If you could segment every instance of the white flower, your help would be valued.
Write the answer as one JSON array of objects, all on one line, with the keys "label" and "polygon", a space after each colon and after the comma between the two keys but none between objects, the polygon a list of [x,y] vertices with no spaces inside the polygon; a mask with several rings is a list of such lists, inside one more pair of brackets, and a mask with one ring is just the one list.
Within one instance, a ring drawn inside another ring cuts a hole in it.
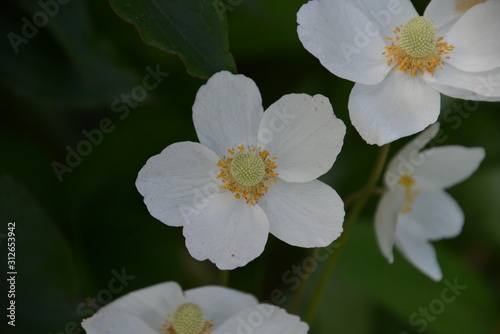
[{"label": "white flower", "polygon": [[214,286],[208,286],[187,290],[184,294],[176,282],[166,282],[129,293],[114,301],[100,309],[96,314],[81,323],[87,334],[215,334],[248,333],[260,334],[275,333],[304,334],[308,332],[308,325],[300,320],[297,316],[291,315],[278,307],[266,304],[258,304],[256,299],[251,295],[227,288]]},{"label": "white flower", "polygon": [[500,101],[500,40],[497,33],[500,29],[500,0],[432,0],[425,11],[424,16],[420,17],[409,0],[314,0],[302,6],[298,14],[298,35],[305,48],[320,60],[323,66],[338,76],[356,82],[349,98],[349,110],[352,123],[367,143],[381,145],[418,132],[437,120],[440,109],[440,93],[457,98],[486,101]]},{"label": "white flower", "polygon": [[302,247],[322,247],[328,245],[341,234],[344,214],[343,202],[333,188],[315,179],[331,168],[341,148],[345,131],[344,123],[335,117],[328,99],[320,95],[293,94],[284,96],[263,112],[259,90],[252,80],[242,75],[234,75],[228,72],[218,72],[199,89],[193,108],[193,119],[200,143],[184,142],[172,144],[159,154],[149,159],[139,173],[136,185],[152,215],[169,226],[182,226],[187,248],[192,256],[199,260],[209,259],[221,269],[230,269],[247,264],[263,252],[269,232],[290,245]]},{"label": "white flower", "polygon": [[466,179],[477,169],[485,154],[483,148],[467,148],[459,146],[452,146],[436,147],[420,151],[439,132],[439,124],[435,123],[416,138],[407,144],[390,162],[385,173],[385,184],[388,189],[379,202],[375,215],[375,229],[378,243],[382,253],[392,264],[393,260],[393,248],[394,244],[411,263],[428,276],[435,280],[440,280],[442,275],[433,246],[428,242],[457,236],[462,229],[464,218],[462,211],[456,201],[443,190]]}]

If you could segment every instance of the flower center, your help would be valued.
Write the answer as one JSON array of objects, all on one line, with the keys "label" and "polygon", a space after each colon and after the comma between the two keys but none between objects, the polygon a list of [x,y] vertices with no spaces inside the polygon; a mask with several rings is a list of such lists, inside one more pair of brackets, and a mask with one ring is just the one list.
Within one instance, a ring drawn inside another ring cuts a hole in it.
[{"label": "flower center", "polygon": [[395,39],[389,37],[385,38],[392,42],[390,47],[385,47],[386,51],[382,53],[388,58],[387,64],[390,65],[395,62],[399,65],[393,69],[404,71],[406,75],[408,72],[412,77],[419,73],[424,74],[426,71],[434,75],[436,68],[442,69],[444,62],[443,58],[449,59],[446,55],[455,48],[453,45],[449,45],[443,41],[443,37],[437,38],[435,27],[429,19],[422,17],[416,17],[411,19],[401,26],[394,29],[396,35]]},{"label": "flower center", "polygon": [[412,57],[419,58],[428,56],[433,52],[437,41],[436,30],[431,21],[423,17],[416,17],[411,19],[406,23],[403,26],[400,33],[400,41],[401,47],[406,53]]},{"label": "flower center", "polygon": [[184,303],[177,307],[171,321],[167,321],[163,326],[166,328],[162,329],[169,334],[209,334],[213,328],[212,321],[206,321],[204,313],[200,306],[192,303]]},{"label": "flower center", "polygon": [[421,192],[417,189],[413,188],[416,182],[415,181],[409,174],[405,173],[398,181],[398,183],[405,187],[405,203],[401,211],[402,214],[407,213],[411,211],[411,206],[415,199],[415,197]]},{"label": "flower center", "polygon": [[221,187],[232,192],[236,198],[244,198],[246,202],[255,205],[261,197],[265,195],[269,189],[269,185],[277,181],[276,177],[278,174],[273,171],[277,166],[275,162],[276,157],[269,159],[269,151],[261,151],[261,149],[245,149],[244,144],[235,149],[228,149],[229,157],[223,157],[217,164],[220,168],[220,172],[217,177],[222,179],[223,184]]},{"label": "flower center", "polygon": [[230,173],[237,183],[246,186],[251,187],[261,182],[265,174],[265,167],[264,162],[258,153],[254,152],[241,151],[235,154],[232,161],[230,165]]}]

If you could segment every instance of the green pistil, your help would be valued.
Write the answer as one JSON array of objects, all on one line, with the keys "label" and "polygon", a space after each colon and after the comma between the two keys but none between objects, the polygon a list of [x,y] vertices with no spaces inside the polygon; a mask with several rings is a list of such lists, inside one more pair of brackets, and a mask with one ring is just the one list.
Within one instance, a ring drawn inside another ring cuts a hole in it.
[{"label": "green pistil", "polygon": [[234,156],[232,161],[230,165],[230,173],[237,183],[247,187],[251,187],[261,182],[264,177],[265,173],[265,166],[263,160],[258,153],[254,152],[241,151]]},{"label": "green pistil", "polygon": [[176,310],[174,314],[172,322],[172,326],[176,334],[200,334],[203,332],[206,322],[204,313],[202,309],[198,305],[191,303],[184,303],[179,306]]},{"label": "green pistil", "polygon": [[436,30],[432,23],[429,19],[422,17],[415,17],[406,22],[401,29],[400,35],[400,44],[402,49],[409,55],[416,58],[421,58],[429,56],[435,50],[437,41]]}]

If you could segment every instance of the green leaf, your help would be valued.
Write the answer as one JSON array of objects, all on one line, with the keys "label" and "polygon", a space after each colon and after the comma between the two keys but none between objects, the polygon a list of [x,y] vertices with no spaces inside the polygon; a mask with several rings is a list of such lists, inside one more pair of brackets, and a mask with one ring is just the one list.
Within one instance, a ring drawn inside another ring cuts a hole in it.
[{"label": "green leaf", "polygon": [[[136,76],[128,69],[124,70],[115,63],[121,56],[110,42],[99,33],[92,23],[92,19],[87,3],[79,1],[70,2],[53,7],[54,13],[45,26],[36,28],[32,19],[37,12],[45,15],[37,0],[20,0],[12,3],[2,4],[4,8],[0,8],[0,32],[6,35],[22,37],[25,42],[17,44],[9,39],[4,39],[2,59],[0,63],[0,84],[4,85],[7,91],[14,94],[23,101],[30,103],[35,111],[41,114],[46,123],[56,123],[56,111],[67,112],[87,108],[91,111],[95,111],[97,106],[106,106],[124,92],[129,91]],[[24,38],[23,30],[32,25],[35,32],[28,38]],[[61,124],[54,124],[54,129],[49,130],[58,132]],[[21,17],[25,18],[27,23],[22,24]]]},{"label": "green leaf", "polygon": [[145,43],[171,53],[178,55],[185,64],[189,73],[195,76],[206,78],[219,71],[224,70],[236,72],[236,66],[233,58],[229,51],[227,24],[223,2],[218,0],[110,0],[111,5],[118,15],[126,21],[135,25]]}]

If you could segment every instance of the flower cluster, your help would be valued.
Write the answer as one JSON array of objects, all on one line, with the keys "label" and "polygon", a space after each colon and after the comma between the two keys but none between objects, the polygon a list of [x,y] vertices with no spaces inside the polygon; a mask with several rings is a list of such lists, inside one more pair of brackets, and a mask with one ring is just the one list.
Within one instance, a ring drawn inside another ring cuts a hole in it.
[{"label": "flower cluster", "polygon": [[[453,146],[425,148],[439,131],[440,93],[459,98],[487,101],[500,101],[500,39],[493,33],[500,30],[500,2],[495,0],[457,1],[432,0],[423,16],[419,16],[409,0],[396,2],[380,0],[311,0],[298,11],[298,35],[304,46],[332,73],[355,82],[348,105],[352,123],[366,143],[382,145],[427,129],[406,145],[392,158],[385,172],[385,189],[374,216],[375,235],[383,256],[392,262],[394,245],[417,268],[434,280],[441,280],[442,273],[431,242],[459,235],[464,223],[464,215],[456,201],[444,190],[466,179],[477,169],[485,154],[484,149]],[[264,251],[269,233],[288,244],[300,247],[323,247],[332,243],[343,231],[344,203],[335,190],[317,179],[331,169],[342,147],[346,126],[335,115],[328,99],[321,95],[291,94],[283,96],[264,111],[259,90],[250,78],[223,71],[213,75],[198,91],[193,107],[193,122],[200,142],[181,142],[172,144],[148,160],[138,174],[136,185],[151,215],[167,225],[182,227],[187,249],[196,260],[211,260],[220,269],[232,269],[246,265]],[[209,286],[183,292],[176,283],[166,282],[129,294],[108,305],[82,324],[88,333],[141,333],[198,334],[246,332],[259,333],[306,333],[309,326],[274,305],[258,304],[253,296],[226,288]]]}]

